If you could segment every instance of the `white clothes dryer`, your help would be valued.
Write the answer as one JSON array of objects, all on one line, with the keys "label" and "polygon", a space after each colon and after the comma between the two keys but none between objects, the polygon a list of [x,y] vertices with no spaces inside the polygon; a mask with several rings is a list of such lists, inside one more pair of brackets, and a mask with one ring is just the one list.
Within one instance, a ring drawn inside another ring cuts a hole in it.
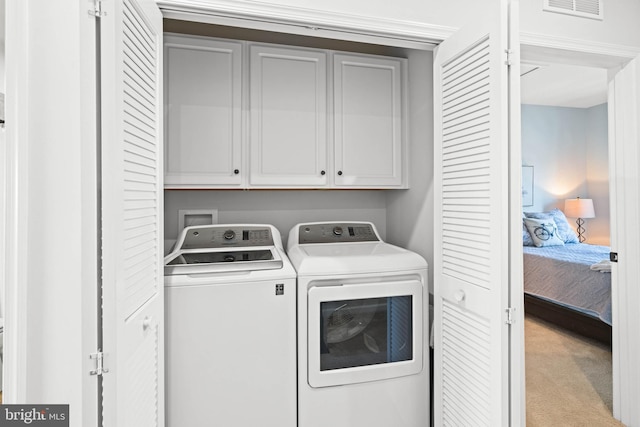
[{"label": "white clothes dryer", "polygon": [[299,223],[289,232],[288,255],[298,274],[298,427],[381,427],[386,426],[421,427],[429,426],[429,363],[427,262],[418,254],[382,241],[374,225],[366,222]]},{"label": "white clothes dryer", "polygon": [[279,231],[271,225],[206,225],[188,227],[183,230],[172,252],[165,257],[166,403],[166,426],[171,427],[194,426],[217,426],[240,427],[253,426],[296,427],[296,301],[295,272],[284,252]]}]

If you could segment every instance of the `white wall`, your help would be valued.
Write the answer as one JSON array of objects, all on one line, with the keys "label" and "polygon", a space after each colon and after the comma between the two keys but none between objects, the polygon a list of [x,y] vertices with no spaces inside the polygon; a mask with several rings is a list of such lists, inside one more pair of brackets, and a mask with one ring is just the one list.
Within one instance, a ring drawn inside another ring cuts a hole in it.
[{"label": "white wall", "polygon": [[520,28],[522,32],[539,34],[571,39],[589,40],[600,44],[613,44],[639,47],[640,43],[640,33],[637,21],[640,14],[640,3],[636,0],[603,0],[604,20],[598,20],[542,11],[543,0],[520,0]]},{"label": "white wall", "polygon": [[6,7],[5,4],[5,0],[0,0],[0,92],[5,93],[5,32],[5,11]]},{"label": "white wall", "polygon": [[235,190],[219,191],[197,190],[165,190],[165,238],[168,240],[177,238],[178,228],[178,209],[218,209],[219,223],[265,223],[274,225],[279,230],[286,246],[288,233],[293,226],[300,222],[346,220],[370,221],[374,223],[379,232],[385,237],[387,221],[385,191],[330,190],[326,191],[312,190],[263,190],[249,191]]},{"label": "white wall", "polygon": [[[0,130],[0,230],[4,230],[6,225],[5,220],[5,213],[2,207],[6,203],[5,198],[6,166],[7,159],[6,154],[6,142],[4,126]],[[5,79],[5,0],[0,0],[0,93],[4,94],[6,90]],[[4,317],[4,305],[5,285],[4,280],[0,280],[0,318]],[[4,263],[5,259],[5,245],[0,244],[0,272],[6,271]],[[2,388],[2,372],[0,372],[0,391]],[[3,104],[1,107],[2,115],[4,115],[5,108],[3,99]],[[2,369],[2,365],[0,362],[0,369]]]},{"label": "white wall", "polygon": [[410,190],[387,191],[387,240],[391,243],[405,247],[423,256],[429,264],[429,287],[433,293],[433,210],[433,145],[434,141],[433,128],[433,57],[431,52],[413,51],[409,55],[409,78],[410,82],[409,101],[410,138],[409,157],[409,175]]},{"label": "white wall", "polygon": [[610,203],[609,194],[610,184],[609,180],[608,123],[607,117],[608,113],[607,104],[603,104],[587,109],[586,114],[587,128],[586,145],[587,157],[586,162],[588,195],[593,199],[596,218],[587,220],[587,236],[590,243],[610,245]]},{"label": "white wall", "polygon": [[[178,3],[191,3],[201,5],[223,6],[236,5],[241,8],[265,5],[274,5],[305,10],[312,14],[313,10],[335,13],[344,13],[350,15],[434,25],[457,28],[469,21],[475,20],[486,6],[486,1],[470,0],[404,0],[392,2],[361,0],[325,0],[321,2],[314,0],[279,0],[257,1],[209,0],[179,0]],[[640,14],[640,3],[636,0],[622,0],[604,1],[604,20],[595,20],[542,11],[543,0],[520,0],[521,31],[529,33],[549,35],[565,38],[587,40],[605,44],[615,44],[640,47],[640,32],[637,25],[637,19]],[[156,0],[164,4],[168,0]]]},{"label": "white wall", "polygon": [[7,279],[7,299],[4,336],[5,341],[4,364],[10,371],[5,370],[3,400],[7,403],[70,403],[70,425],[75,427],[96,425],[97,379],[88,375],[90,351],[96,352],[97,320],[97,213],[95,171],[96,104],[95,99],[95,24],[87,17],[87,3],[74,1],[48,2],[23,0],[6,2],[7,154],[9,158],[7,180],[7,227],[1,240],[6,246],[6,270],[2,279]]},{"label": "white wall", "polygon": [[587,109],[526,105],[522,105],[522,147],[523,165],[534,165],[534,206],[522,208],[526,212],[545,211],[554,208],[564,209],[564,199],[579,197],[593,199],[597,218],[586,220],[587,243],[609,245],[609,213],[607,107],[605,104]]}]

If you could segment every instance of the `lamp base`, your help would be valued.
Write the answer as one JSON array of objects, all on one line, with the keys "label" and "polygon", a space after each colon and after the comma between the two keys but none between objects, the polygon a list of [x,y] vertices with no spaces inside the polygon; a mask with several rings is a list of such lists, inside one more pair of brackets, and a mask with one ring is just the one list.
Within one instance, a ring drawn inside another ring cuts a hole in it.
[{"label": "lamp base", "polygon": [[584,235],[586,230],[584,229],[583,224],[584,226],[584,221],[582,218],[578,218],[576,221],[578,227],[577,228],[579,242],[582,243],[587,239]]}]

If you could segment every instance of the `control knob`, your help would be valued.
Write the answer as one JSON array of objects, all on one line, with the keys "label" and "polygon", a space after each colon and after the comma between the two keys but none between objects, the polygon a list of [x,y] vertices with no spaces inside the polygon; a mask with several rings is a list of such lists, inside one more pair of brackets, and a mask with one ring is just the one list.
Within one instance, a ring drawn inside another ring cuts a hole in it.
[{"label": "control knob", "polygon": [[231,230],[226,230],[223,235],[224,239],[227,240],[231,240],[235,238],[235,233],[234,231],[230,229]]}]

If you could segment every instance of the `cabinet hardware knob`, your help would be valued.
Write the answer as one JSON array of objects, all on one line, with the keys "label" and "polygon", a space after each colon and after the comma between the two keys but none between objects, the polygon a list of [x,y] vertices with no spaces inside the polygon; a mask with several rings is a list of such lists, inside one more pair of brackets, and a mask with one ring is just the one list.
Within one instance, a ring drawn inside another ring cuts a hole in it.
[{"label": "cabinet hardware knob", "polygon": [[320,173],[321,175],[325,175],[326,173],[323,169]]},{"label": "cabinet hardware knob", "polygon": [[338,171],[338,175],[340,176],[344,173],[342,171]]},{"label": "cabinet hardware knob", "polygon": [[234,169],[234,174],[239,174],[239,170],[238,169]]}]

